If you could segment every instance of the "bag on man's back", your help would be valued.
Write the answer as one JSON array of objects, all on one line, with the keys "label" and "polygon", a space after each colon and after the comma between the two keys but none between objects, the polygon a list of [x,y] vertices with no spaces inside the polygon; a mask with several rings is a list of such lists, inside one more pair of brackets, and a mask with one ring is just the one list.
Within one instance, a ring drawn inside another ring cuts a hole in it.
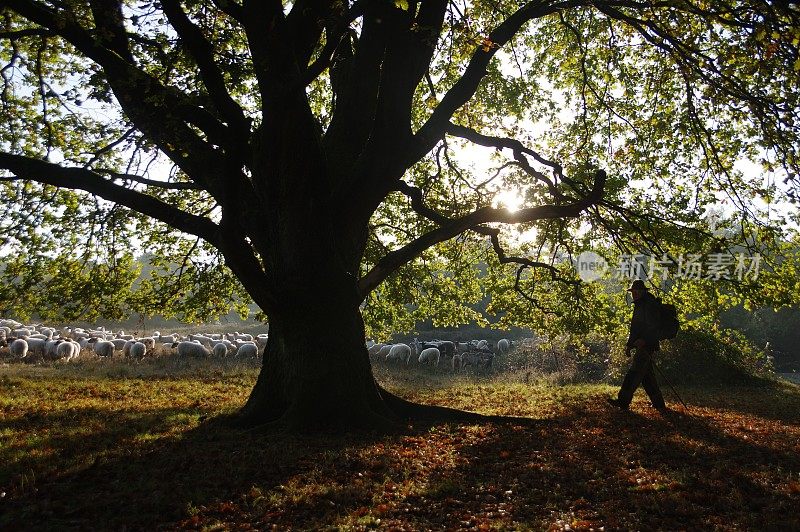
[{"label": "bag on man's back", "polygon": [[659,318],[659,326],[658,330],[659,340],[672,339],[676,337],[679,329],[679,321],[677,315],[677,310],[674,305],[662,302],[661,298],[655,298],[658,304]]}]

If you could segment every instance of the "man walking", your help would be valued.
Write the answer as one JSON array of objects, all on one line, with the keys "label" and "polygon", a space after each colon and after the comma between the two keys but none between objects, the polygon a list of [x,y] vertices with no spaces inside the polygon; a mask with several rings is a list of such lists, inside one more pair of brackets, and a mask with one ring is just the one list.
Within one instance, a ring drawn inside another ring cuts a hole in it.
[{"label": "man walking", "polygon": [[653,359],[653,355],[659,348],[658,334],[659,324],[659,308],[657,300],[648,290],[644,282],[640,279],[635,279],[627,291],[631,292],[634,303],[634,310],[630,325],[630,331],[626,346],[626,355],[630,356],[631,350],[635,350],[632,364],[625,377],[616,399],[608,398],[609,403],[623,410],[628,409],[636,389],[641,384],[654,407],[660,410],[666,410],[666,406],[655,376]]}]

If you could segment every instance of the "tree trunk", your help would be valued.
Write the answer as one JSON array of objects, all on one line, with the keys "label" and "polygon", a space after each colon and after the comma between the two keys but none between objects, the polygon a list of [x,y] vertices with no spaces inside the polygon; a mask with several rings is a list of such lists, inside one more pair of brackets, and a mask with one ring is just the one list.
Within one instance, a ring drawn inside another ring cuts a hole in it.
[{"label": "tree trunk", "polygon": [[409,422],[465,421],[474,422],[489,419],[480,415],[442,407],[415,404],[393,395],[380,387],[372,375],[371,365],[364,341],[364,328],[355,293],[355,279],[335,281],[329,277],[310,278],[305,286],[289,290],[283,294],[280,312],[270,316],[269,340],[264,355],[261,372],[248,400],[240,412],[240,420],[247,426],[268,424],[281,431],[296,432],[370,430],[383,431],[397,430]]},{"label": "tree trunk", "polygon": [[337,279],[319,275],[306,279],[305,285],[281,291],[280,309],[270,315],[270,329],[261,372],[249,399],[241,413],[248,424],[274,423],[290,431],[367,429],[374,428],[383,429],[398,423],[398,419],[384,403],[380,389],[374,380],[364,341],[364,329],[355,294],[355,280]]}]

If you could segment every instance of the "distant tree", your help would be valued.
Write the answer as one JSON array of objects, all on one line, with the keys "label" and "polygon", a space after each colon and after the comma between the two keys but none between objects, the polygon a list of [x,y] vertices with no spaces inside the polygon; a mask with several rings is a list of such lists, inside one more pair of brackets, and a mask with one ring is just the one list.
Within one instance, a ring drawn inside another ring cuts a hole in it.
[{"label": "distant tree", "polygon": [[[509,255],[507,225],[538,230],[537,243],[562,244],[585,230],[621,245],[705,238],[695,229],[698,216],[724,193],[755,232],[781,225],[756,213],[753,201],[759,197],[773,204],[797,198],[800,16],[795,5],[768,1],[452,1],[362,0],[352,2],[243,0],[5,0],[2,4],[0,168],[4,200],[0,231],[5,256],[45,251],[56,273],[60,257],[110,264],[142,249],[157,259],[155,275],[130,288],[129,309],[194,307],[193,319],[220,312],[238,297],[230,274],[269,318],[270,339],[258,381],[242,413],[243,420],[297,430],[323,425],[342,427],[382,427],[419,416],[456,414],[407,403],[375,384],[364,344],[363,309],[371,324],[405,319],[404,302],[454,322],[473,317],[462,303],[481,299],[474,277],[475,250],[491,249],[501,263],[563,276],[551,262]],[[747,175],[734,166],[743,158],[760,160],[778,182]],[[524,194],[523,206],[515,211],[493,203],[508,186]],[[489,162],[471,164],[463,153],[484,155]],[[490,248],[467,245],[488,238]]]}]

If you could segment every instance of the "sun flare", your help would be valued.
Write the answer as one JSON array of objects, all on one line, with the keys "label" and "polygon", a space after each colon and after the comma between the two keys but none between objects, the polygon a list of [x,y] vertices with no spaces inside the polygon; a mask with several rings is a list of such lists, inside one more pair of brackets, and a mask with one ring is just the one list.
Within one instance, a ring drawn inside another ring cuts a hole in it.
[{"label": "sun flare", "polygon": [[518,189],[514,188],[500,191],[494,196],[492,204],[493,208],[506,208],[509,212],[514,212],[520,209],[524,200]]}]

